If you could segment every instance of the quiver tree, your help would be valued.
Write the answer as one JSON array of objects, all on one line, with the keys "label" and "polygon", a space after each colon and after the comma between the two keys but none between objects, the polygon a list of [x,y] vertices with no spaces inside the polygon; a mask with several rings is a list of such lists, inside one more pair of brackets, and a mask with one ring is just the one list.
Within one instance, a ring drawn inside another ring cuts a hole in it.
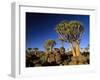
[{"label": "quiver tree", "polygon": [[54,40],[48,40],[46,41],[44,46],[46,50],[52,52],[53,47],[57,44],[56,43]]},{"label": "quiver tree", "polygon": [[74,49],[75,55],[78,56],[80,55],[80,49],[79,44],[82,37],[82,36],[84,29],[82,24],[78,21],[70,21],[69,24],[70,30],[70,34],[72,37],[71,38],[71,42]]},{"label": "quiver tree", "polygon": [[46,50],[45,56],[45,60],[48,61],[49,53],[48,55],[49,51],[51,54],[52,52],[53,47],[57,44],[56,43],[54,40],[49,40],[45,41],[44,47]]},{"label": "quiver tree", "polygon": [[78,21],[69,21],[71,22],[65,21],[61,21],[60,23],[56,25],[56,31],[58,34],[59,38],[63,39],[65,42],[69,42],[70,44],[70,48],[71,46],[73,56],[79,56],[80,54],[80,50],[79,45],[83,31],[84,31],[83,25]]}]

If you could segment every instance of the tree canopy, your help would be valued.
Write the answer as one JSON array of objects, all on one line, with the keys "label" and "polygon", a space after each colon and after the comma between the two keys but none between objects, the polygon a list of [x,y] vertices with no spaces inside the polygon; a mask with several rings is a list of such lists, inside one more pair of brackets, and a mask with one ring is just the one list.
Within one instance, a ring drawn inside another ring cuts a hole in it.
[{"label": "tree canopy", "polygon": [[78,21],[69,21],[63,20],[65,21],[62,21],[58,24],[57,24],[55,29],[57,33],[58,34],[60,39],[65,41],[69,42],[78,41],[76,40],[80,41],[82,34],[84,30],[82,23],[81,23]]}]

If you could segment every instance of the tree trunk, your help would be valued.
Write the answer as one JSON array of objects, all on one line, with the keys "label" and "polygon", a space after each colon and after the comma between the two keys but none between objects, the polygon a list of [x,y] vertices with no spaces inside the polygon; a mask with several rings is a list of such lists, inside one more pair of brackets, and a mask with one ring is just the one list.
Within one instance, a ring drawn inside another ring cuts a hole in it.
[{"label": "tree trunk", "polygon": [[46,51],[45,54],[45,61],[47,61],[48,55],[48,51]]},{"label": "tree trunk", "polygon": [[70,48],[71,46],[72,53],[74,57],[76,56],[75,51],[75,50],[72,45],[72,43],[70,43]]},{"label": "tree trunk", "polygon": [[50,52],[52,52],[52,47],[50,47]]},{"label": "tree trunk", "polygon": [[75,50],[76,56],[80,56],[80,49],[79,44],[76,40],[76,42],[74,42]]}]

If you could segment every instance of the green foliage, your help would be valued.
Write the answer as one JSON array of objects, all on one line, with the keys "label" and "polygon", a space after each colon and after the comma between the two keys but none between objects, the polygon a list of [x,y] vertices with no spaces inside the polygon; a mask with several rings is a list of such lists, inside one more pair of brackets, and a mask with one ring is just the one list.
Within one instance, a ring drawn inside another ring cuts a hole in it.
[{"label": "green foliage", "polygon": [[62,21],[58,24],[57,24],[55,29],[58,35],[59,35],[59,39],[64,41],[67,42],[65,41],[69,42],[78,41],[76,40],[80,41],[82,34],[84,30],[83,25],[78,21],[68,21],[70,22],[63,20],[65,21]]}]

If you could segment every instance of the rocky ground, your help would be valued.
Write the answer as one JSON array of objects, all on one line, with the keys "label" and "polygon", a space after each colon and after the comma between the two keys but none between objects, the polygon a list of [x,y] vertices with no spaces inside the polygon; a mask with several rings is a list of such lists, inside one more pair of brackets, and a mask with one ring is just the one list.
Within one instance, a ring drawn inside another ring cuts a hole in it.
[{"label": "rocky ground", "polygon": [[41,52],[37,51],[37,52],[34,51],[29,53],[26,52],[26,67],[30,67],[41,66],[56,66],[71,65],[85,65],[90,63],[90,61],[89,52],[84,52],[80,54],[82,55],[75,57],[73,57],[71,53],[71,52],[62,53],[64,52],[60,53],[62,52],[53,52],[55,51],[51,52]]}]

